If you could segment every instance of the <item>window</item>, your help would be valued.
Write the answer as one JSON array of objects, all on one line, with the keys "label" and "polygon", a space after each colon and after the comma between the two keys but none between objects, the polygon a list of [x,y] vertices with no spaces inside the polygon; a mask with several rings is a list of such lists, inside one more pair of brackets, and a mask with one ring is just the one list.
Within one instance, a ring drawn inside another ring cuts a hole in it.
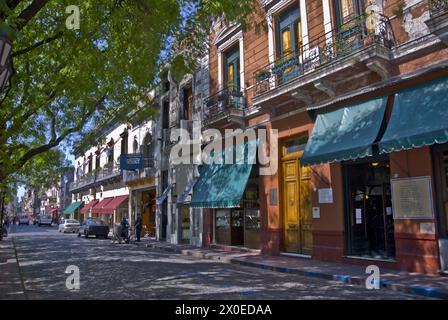
[{"label": "window", "polygon": [[114,145],[115,143],[113,138],[112,137],[108,144],[106,148],[107,148],[107,162],[109,163],[113,163],[114,161]]},{"label": "window", "polygon": [[152,137],[151,133],[147,132],[143,140],[143,144],[141,152],[143,153],[143,155],[145,167],[150,167],[150,161],[152,157]]},{"label": "window", "polygon": [[232,92],[239,91],[240,85],[240,66],[239,45],[233,49],[229,51],[225,54],[225,70],[224,74],[225,78],[225,83],[228,89]]},{"label": "window", "polygon": [[169,110],[170,106],[168,101],[165,101],[163,104],[162,124],[162,129],[166,129],[169,128]]},{"label": "window", "polygon": [[95,159],[95,169],[99,169],[100,167],[100,149],[98,149],[95,154],[96,154]]},{"label": "window", "polygon": [[302,45],[302,28],[300,18],[300,14],[299,9],[295,7],[281,15],[278,22],[278,35],[277,39],[278,43],[278,52],[279,56],[283,57],[287,57],[291,56],[294,52],[299,53]]},{"label": "window", "polygon": [[337,25],[339,26],[348,22],[353,19],[357,16],[364,14],[365,4],[365,0],[335,0],[336,17]]},{"label": "window", "polygon": [[92,160],[93,156],[91,153],[88,158],[88,172],[91,173],[92,171]]},{"label": "window", "polygon": [[133,153],[135,153],[133,154],[138,153],[138,145],[137,136],[134,136],[133,147]]},{"label": "window", "polygon": [[127,154],[128,152],[128,131],[126,128],[123,133],[120,135],[122,140],[121,141],[121,154]]},{"label": "window", "polygon": [[184,89],[183,92],[183,119],[191,121],[192,120],[193,108],[193,97],[192,88],[188,88],[190,89]]}]

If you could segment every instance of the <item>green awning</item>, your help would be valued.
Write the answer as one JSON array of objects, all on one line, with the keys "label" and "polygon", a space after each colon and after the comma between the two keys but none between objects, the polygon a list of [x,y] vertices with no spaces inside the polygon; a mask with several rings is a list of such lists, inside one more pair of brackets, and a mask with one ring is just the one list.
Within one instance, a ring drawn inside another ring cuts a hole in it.
[{"label": "green awning", "polygon": [[[234,160],[234,164],[226,164],[224,160],[222,164],[205,164],[200,167],[200,177],[194,186],[192,198],[190,203],[190,207],[197,208],[232,208],[239,207],[242,198],[255,161],[257,146],[257,140],[251,140],[245,144],[230,148],[226,148],[223,153],[220,154],[223,159],[230,159],[232,153],[235,151],[233,156]],[[245,154],[244,160],[234,158]]]},{"label": "green awning", "polygon": [[396,94],[393,109],[389,123],[385,133],[379,145],[380,153],[390,153],[390,152],[444,143],[448,141],[448,78],[442,79],[401,91]]},{"label": "green awning", "polygon": [[67,207],[63,210],[62,214],[65,215],[74,213],[74,212],[84,204],[84,201],[77,201],[79,202],[74,202],[72,203]]},{"label": "green awning", "polygon": [[319,114],[315,123],[312,134],[308,141],[301,161],[302,165],[311,165],[339,161],[352,160],[373,155],[372,146],[378,136],[384,116],[387,102],[387,96],[385,96],[358,104],[343,108],[323,114]]}]

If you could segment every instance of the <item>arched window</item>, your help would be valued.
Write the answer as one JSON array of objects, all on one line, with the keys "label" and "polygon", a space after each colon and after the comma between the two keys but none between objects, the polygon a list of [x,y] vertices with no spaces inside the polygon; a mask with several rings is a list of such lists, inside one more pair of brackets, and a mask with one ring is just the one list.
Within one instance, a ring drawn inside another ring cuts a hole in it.
[{"label": "arched window", "polygon": [[86,170],[87,163],[85,155],[83,159],[83,164],[82,175],[85,175],[87,171]]},{"label": "arched window", "polygon": [[114,140],[112,137],[107,146],[107,162],[109,163],[113,163],[114,161]]},{"label": "arched window", "polygon": [[138,143],[137,136],[134,136],[133,145],[133,153],[135,153],[133,154],[138,153]]},{"label": "arched window", "polygon": [[147,132],[143,140],[143,151],[142,149],[144,159],[147,159],[152,158],[152,136],[150,132]]},{"label": "arched window", "polygon": [[93,156],[91,152],[88,158],[88,172],[91,173],[92,171],[92,162]]},{"label": "arched window", "polygon": [[121,140],[121,154],[127,154],[128,152],[128,130],[126,129],[120,134]]}]

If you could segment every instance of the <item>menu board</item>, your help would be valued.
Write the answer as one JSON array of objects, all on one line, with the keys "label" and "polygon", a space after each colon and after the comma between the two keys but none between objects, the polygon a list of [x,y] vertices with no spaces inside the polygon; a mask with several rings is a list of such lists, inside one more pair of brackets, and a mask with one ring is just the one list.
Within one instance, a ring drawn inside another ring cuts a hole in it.
[{"label": "menu board", "polygon": [[394,219],[432,219],[434,215],[432,194],[431,187],[431,177],[411,177],[413,178],[395,179],[391,179],[393,213]]}]

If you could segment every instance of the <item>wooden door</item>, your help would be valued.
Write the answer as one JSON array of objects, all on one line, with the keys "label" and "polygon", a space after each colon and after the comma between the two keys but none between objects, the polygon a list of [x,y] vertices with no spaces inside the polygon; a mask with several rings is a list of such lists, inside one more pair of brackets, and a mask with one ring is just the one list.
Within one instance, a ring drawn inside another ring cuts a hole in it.
[{"label": "wooden door", "polygon": [[284,228],[285,232],[284,237],[284,241],[285,251],[289,252],[300,253],[300,249],[299,218],[298,210],[299,212],[298,181],[298,162],[295,160],[291,160],[283,162],[283,198]]},{"label": "wooden door", "polygon": [[284,249],[287,252],[311,255],[313,242],[312,237],[312,209],[311,178],[310,169],[305,167],[301,167],[300,162],[300,157],[303,152],[299,152],[291,156],[289,156],[282,161],[283,179],[282,187],[283,191],[283,198],[282,202],[283,210],[284,232]]}]

